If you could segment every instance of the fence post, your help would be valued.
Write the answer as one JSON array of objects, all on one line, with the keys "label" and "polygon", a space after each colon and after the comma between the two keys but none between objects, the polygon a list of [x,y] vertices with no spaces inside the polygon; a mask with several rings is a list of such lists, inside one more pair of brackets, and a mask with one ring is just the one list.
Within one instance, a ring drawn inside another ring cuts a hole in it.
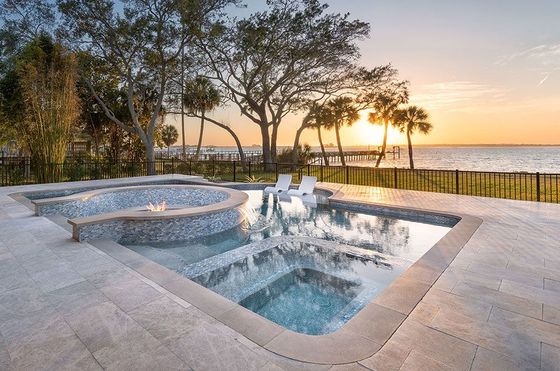
[{"label": "fence post", "polygon": [[459,171],[457,168],[455,171],[455,188],[456,194],[459,194],[460,190],[459,183]]},{"label": "fence post", "polygon": [[236,182],[236,162],[234,159],[233,164],[233,182]]},{"label": "fence post", "polygon": [[29,157],[26,157],[24,163],[24,169],[25,177],[29,179],[31,179],[33,174],[32,173],[31,165],[31,161]]},{"label": "fence post", "polygon": [[189,175],[192,175],[192,159],[189,159]]},{"label": "fence post", "polygon": [[321,162],[320,169],[320,177],[322,183],[324,180],[324,170],[323,168],[324,166]]},{"label": "fence post", "polygon": [[537,197],[537,201],[540,202],[541,200],[540,183],[540,174],[538,171],[536,174],[536,185]]},{"label": "fence post", "polygon": [[172,162],[172,174],[176,173],[175,172],[175,159],[173,156],[171,160]]},{"label": "fence post", "polygon": [[276,162],[275,165],[275,173],[276,181],[278,181],[279,175],[278,166],[278,162]]},{"label": "fence post", "polygon": [[[394,188],[397,189],[398,187],[398,172],[397,167],[394,167],[394,172],[393,170],[394,176],[393,175],[394,184]],[[406,187],[405,188],[406,190]]]},{"label": "fence post", "polygon": [[310,176],[310,164],[307,164],[307,176]]},{"label": "fence post", "polygon": [[345,166],[346,178],[346,184],[349,184],[349,167],[347,166]]}]

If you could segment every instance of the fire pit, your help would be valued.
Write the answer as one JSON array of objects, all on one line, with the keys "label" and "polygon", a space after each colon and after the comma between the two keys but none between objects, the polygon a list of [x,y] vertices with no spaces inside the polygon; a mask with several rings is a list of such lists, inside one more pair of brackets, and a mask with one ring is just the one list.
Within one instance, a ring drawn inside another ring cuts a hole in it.
[{"label": "fire pit", "polygon": [[151,212],[157,212],[166,211],[167,209],[167,205],[165,201],[160,202],[162,203],[158,203],[152,204],[151,202],[147,205],[146,206],[147,210]]}]

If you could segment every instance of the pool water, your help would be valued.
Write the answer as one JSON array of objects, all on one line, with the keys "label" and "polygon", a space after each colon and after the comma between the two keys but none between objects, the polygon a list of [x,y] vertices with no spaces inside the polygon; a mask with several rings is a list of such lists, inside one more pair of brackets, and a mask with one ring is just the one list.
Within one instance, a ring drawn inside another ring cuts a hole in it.
[{"label": "pool water", "polygon": [[359,255],[359,249],[338,249],[334,243],[331,247],[320,246],[310,243],[291,241],[254,253],[250,253],[239,259],[229,259],[226,253],[223,265],[191,279],[196,282],[280,325],[291,330],[312,335],[319,335],[332,332],[339,328],[406,269],[411,263],[405,260],[396,259],[388,263],[372,256],[366,257]]},{"label": "pool water", "polygon": [[264,317],[295,331],[311,334],[320,334],[340,312],[344,310],[358,294],[360,285],[354,282],[331,276],[319,271],[304,268],[300,268],[289,272],[272,283],[242,300],[239,304]]},{"label": "pool water", "polygon": [[[348,210],[327,205],[304,203],[299,197],[282,198],[272,195],[263,196],[263,191],[245,191],[249,196],[246,210],[248,222],[236,228],[214,235],[195,239],[161,243],[156,241],[128,247],[173,269],[177,269],[181,266],[188,265],[248,244],[279,236],[305,236],[354,246],[415,261],[446,234],[457,221],[452,219],[431,220],[427,222],[417,217],[415,221]],[[174,266],[169,266],[170,258]]]},{"label": "pool water", "polygon": [[246,208],[246,222],[238,227],[209,237],[166,243],[151,242],[127,247],[177,272],[266,318],[290,330],[311,335],[328,334],[340,328],[435,244],[457,223],[457,219],[426,215],[409,211],[401,214],[375,209],[335,207],[310,200],[293,197],[266,195],[261,191],[245,191],[250,196]]}]

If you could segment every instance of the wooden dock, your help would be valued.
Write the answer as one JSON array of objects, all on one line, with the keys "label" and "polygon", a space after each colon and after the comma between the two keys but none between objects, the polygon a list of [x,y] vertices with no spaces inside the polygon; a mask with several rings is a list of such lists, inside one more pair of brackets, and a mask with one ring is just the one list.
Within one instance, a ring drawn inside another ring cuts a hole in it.
[{"label": "wooden dock", "polygon": [[[381,146],[377,150],[355,151],[344,151],[344,157],[347,162],[363,161],[374,160],[380,155],[381,151]],[[385,157],[391,155],[393,159],[400,159],[401,155],[401,150],[399,146],[394,146],[391,148],[387,148],[385,155]],[[340,162],[340,156],[338,151],[331,151],[333,150],[327,152],[327,157],[330,162],[335,163]],[[323,157],[321,152],[313,152],[313,157],[317,159],[317,160],[321,160]]]},{"label": "wooden dock", "polygon": [[[240,156],[238,152],[221,152],[215,151],[217,152],[206,152],[200,154],[198,159],[201,161],[241,161]],[[262,162],[262,152],[258,151],[247,151],[243,153],[245,154],[246,161],[257,162]]]}]

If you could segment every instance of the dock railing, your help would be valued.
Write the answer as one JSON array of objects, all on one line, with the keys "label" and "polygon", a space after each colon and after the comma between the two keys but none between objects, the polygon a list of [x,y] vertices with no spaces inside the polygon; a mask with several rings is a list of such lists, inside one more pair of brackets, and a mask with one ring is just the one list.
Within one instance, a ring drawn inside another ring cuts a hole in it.
[{"label": "dock railing", "polygon": [[[560,173],[520,172],[495,172],[475,171],[391,168],[382,168],[312,164],[295,165],[288,163],[272,163],[210,160],[206,161],[182,160],[174,158],[162,158],[155,161],[156,174],[171,174],[200,175],[214,182],[275,182],[280,174],[292,174],[295,184],[305,175],[317,176],[318,181],[419,191],[423,191],[541,202],[560,203]],[[0,161],[0,185],[5,186],[57,182],[102,179],[141,176],[147,175],[148,163],[140,161],[118,161],[96,160],[70,161],[63,164],[34,164],[27,158],[10,158]],[[43,173],[36,170],[39,166],[48,166],[52,171],[52,176],[40,180],[36,174]]]}]

